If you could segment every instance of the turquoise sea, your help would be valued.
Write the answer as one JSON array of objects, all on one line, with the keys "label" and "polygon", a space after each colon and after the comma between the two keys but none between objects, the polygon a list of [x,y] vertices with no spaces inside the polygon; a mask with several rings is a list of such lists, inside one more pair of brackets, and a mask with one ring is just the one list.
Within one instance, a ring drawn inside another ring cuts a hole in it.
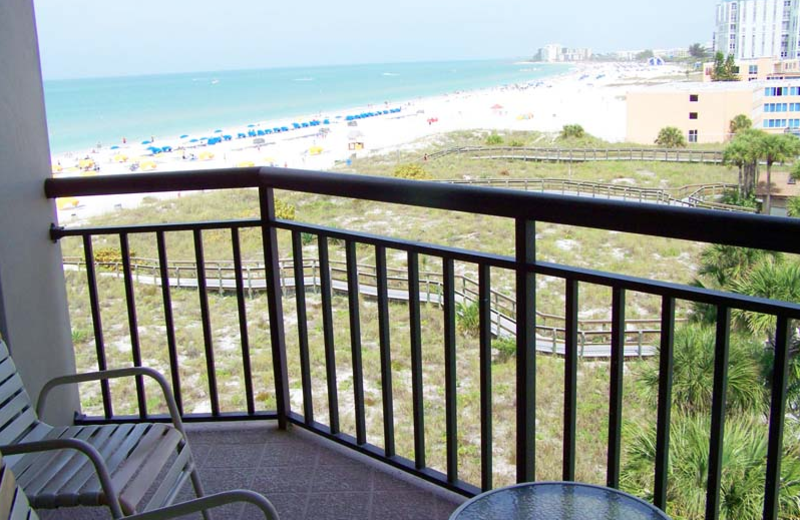
[{"label": "turquoise sea", "polygon": [[130,143],[156,136],[162,137],[208,132],[218,128],[324,112],[331,113],[354,107],[411,100],[416,98],[516,83],[524,83],[566,72],[570,66],[557,64],[521,64],[511,60],[493,60],[357,65],[209,72],[45,81],[44,85],[51,150],[56,153],[93,147],[96,143],[115,144],[125,137]]}]

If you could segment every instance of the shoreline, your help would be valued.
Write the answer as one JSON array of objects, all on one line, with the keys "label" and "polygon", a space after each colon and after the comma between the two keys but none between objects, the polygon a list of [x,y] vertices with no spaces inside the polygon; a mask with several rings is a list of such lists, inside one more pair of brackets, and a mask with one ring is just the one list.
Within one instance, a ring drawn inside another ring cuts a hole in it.
[{"label": "shoreline", "polygon": [[[677,66],[648,67],[642,64],[618,63],[576,63],[571,70],[524,84],[501,85],[482,89],[459,91],[438,96],[417,98],[399,103],[384,103],[301,116],[252,123],[246,126],[219,126],[220,133],[190,134],[188,138],[155,136],[155,143],[129,143],[51,155],[54,176],[74,176],[100,174],[129,174],[143,171],[158,172],[269,165],[306,169],[325,170],[350,158],[411,148],[411,144],[438,134],[462,130],[491,131],[524,131],[557,132],[566,124],[581,124],[588,133],[612,142],[624,142],[626,119],[625,96],[627,91],[643,81],[667,82],[663,77],[683,71]],[[65,222],[79,220],[117,208],[137,205],[138,201],[119,198],[114,204],[98,203],[99,196],[82,200],[58,200],[59,220]],[[330,123],[273,134],[237,139],[237,134],[277,127],[293,128],[292,122],[325,121]],[[347,122],[346,115],[374,111],[390,111],[398,108],[398,112]],[[200,137],[210,137],[230,135],[231,140],[212,145],[201,144]],[[155,155],[146,147],[170,145],[172,151]],[[135,171],[131,171],[131,164],[139,164]]]}]

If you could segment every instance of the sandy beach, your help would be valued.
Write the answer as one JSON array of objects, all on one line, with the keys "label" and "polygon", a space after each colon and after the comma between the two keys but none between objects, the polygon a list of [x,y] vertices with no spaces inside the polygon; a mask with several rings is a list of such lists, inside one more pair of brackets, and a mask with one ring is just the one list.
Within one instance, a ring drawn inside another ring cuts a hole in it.
[{"label": "sandy beach", "polygon": [[[600,63],[596,64],[578,64],[568,73],[520,85],[506,85],[396,103],[379,104],[328,113],[309,114],[281,120],[255,122],[245,127],[218,126],[201,135],[177,136],[155,136],[152,143],[115,143],[93,149],[63,153],[52,156],[53,171],[55,176],[73,176],[98,174],[125,174],[268,165],[317,170],[326,170],[351,157],[386,153],[412,147],[414,142],[433,135],[460,130],[499,130],[557,132],[566,124],[580,124],[591,134],[612,142],[624,142],[626,118],[625,96],[630,89],[646,83],[667,82],[684,73],[682,67],[669,65],[657,67],[626,63]],[[58,200],[59,222],[74,224],[88,217],[118,208],[135,206],[141,201],[141,195]],[[237,135],[276,127],[289,127],[291,131],[237,139]],[[346,115],[385,110],[391,113],[349,122]],[[292,122],[326,121],[330,124],[293,129]],[[201,137],[220,137],[225,135],[233,138],[207,146]],[[151,146],[172,148],[168,152],[153,154]],[[547,146],[550,142],[544,137],[542,145]],[[159,194],[168,198],[177,194]]]}]

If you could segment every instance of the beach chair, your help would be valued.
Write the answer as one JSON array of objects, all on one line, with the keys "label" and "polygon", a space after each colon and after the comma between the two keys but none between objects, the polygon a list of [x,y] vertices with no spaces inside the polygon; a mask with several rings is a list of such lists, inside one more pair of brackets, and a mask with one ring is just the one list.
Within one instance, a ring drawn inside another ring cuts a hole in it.
[{"label": "beach chair", "polygon": [[[197,497],[203,497],[204,493],[174,398],[164,377],[154,370],[142,367],[129,368],[58,377],[45,384],[34,409],[5,343],[0,339],[0,404],[0,451],[6,455],[8,465],[35,509],[74,506],[108,506],[114,519],[135,513],[138,508],[146,512],[171,504],[187,480],[191,480]],[[162,389],[173,424],[141,423],[110,424],[99,426],[52,426],[39,420],[47,395],[57,386],[135,376],[144,376],[154,379]],[[152,492],[144,508],[138,507],[148,492]]]},{"label": "beach chair", "polygon": [[[157,509],[146,513],[129,516],[125,520],[163,520],[182,516],[193,513],[206,511],[212,508],[236,502],[245,502],[253,504],[261,510],[266,520],[278,520],[278,515],[271,503],[259,494],[251,491],[236,490],[208,496],[172,506]],[[39,520],[36,512],[31,506],[24,492],[17,484],[14,473],[6,464],[0,452],[0,520]]]}]

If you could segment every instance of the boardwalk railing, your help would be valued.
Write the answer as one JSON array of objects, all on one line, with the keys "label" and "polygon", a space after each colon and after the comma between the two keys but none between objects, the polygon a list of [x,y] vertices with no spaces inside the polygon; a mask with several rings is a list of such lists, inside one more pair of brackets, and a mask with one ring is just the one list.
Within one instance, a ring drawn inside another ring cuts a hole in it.
[{"label": "boardwalk railing", "polygon": [[609,148],[599,149],[577,148],[533,147],[506,147],[467,146],[451,148],[428,154],[429,160],[452,154],[465,154],[476,158],[521,160],[547,162],[634,161],[644,161],[720,164],[723,162],[723,152],[719,150],[655,149],[649,148]]},{"label": "boardwalk railing", "polygon": [[[233,262],[206,261],[204,265],[206,290],[222,293],[237,291],[237,278],[241,277],[245,291],[249,296],[267,290],[266,267],[263,262],[243,261],[239,272]],[[611,356],[611,320],[591,319],[578,319],[579,357],[606,358]],[[656,354],[654,346],[660,331],[660,318],[626,319],[625,338],[625,356],[647,357]],[[536,311],[537,351],[564,356],[567,330],[565,317]],[[492,288],[491,292],[492,335],[512,337],[516,334],[516,302],[513,296]],[[173,261],[166,266],[169,286],[175,288],[198,289],[197,263]],[[163,282],[159,260],[135,257],[130,260],[130,268],[134,282],[160,286]],[[441,273],[420,271],[419,276],[419,300],[442,307],[444,284]],[[479,305],[479,282],[470,276],[454,275],[457,306]],[[408,279],[404,270],[387,267],[388,297],[390,301],[409,302]],[[378,286],[376,266],[358,263],[359,293],[366,298],[376,299]],[[329,267],[332,293],[348,295],[347,262],[330,260]],[[322,279],[319,262],[315,259],[303,261],[302,273],[305,291],[319,293]],[[286,294],[296,294],[295,263],[290,259],[279,260],[280,286]],[[122,261],[95,261],[92,270],[102,269],[99,274],[123,278],[124,266]],[[64,257],[64,267],[89,270],[84,257]],[[686,319],[675,319],[680,323]]]},{"label": "boardwalk railing", "polygon": [[692,185],[674,189],[645,188],[621,184],[615,184],[555,178],[532,179],[524,178],[493,178],[491,179],[454,179],[439,181],[444,183],[478,186],[489,186],[545,193],[552,193],[584,197],[612,199],[670,205],[684,207],[710,209],[735,212],[756,213],[756,209],[740,206],[730,205],[707,200],[722,194],[727,190],[735,190],[737,185],[722,183],[703,185]]},{"label": "boardwalk railing", "polygon": [[[504,432],[514,431],[514,441],[504,435],[502,445],[514,442],[516,478],[521,482],[536,480],[537,421],[536,310],[537,275],[561,280],[564,289],[565,341],[563,421],[563,480],[575,480],[578,375],[578,314],[581,286],[598,285],[611,289],[611,350],[608,403],[606,485],[619,488],[621,471],[626,295],[639,292],[660,298],[659,369],[653,501],[662,510],[666,505],[669,480],[673,358],[676,304],[695,301],[713,307],[717,316],[705,506],[707,520],[719,519],[731,313],[735,308],[775,317],[774,364],[771,371],[763,518],[774,520],[778,515],[790,341],[793,321],[800,319],[800,305],[545,262],[536,257],[536,223],[545,222],[642,235],[641,240],[663,237],[800,254],[800,231],[800,220],[498,189],[276,168],[249,168],[158,174],[126,175],[50,180],[44,185],[49,198],[210,189],[259,188],[260,218],[252,220],[191,222],[51,230],[52,237],[82,236],[86,259],[93,259],[92,236],[117,236],[122,252],[132,363],[142,364],[128,240],[133,233],[154,237],[158,244],[166,332],[174,390],[180,399],[180,361],[175,342],[165,234],[181,231],[193,233],[198,277],[198,293],[207,372],[196,381],[207,381],[211,414],[182,413],[190,420],[220,420],[274,417],[283,428],[292,423],[442,486],[468,495],[493,487],[496,420]],[[255,410],[243,277],[236,276],[236,298],[240,320],[246,408],[220,411],[204,262],[203,233],[210,229],[229,230],[236,273],[242,273],[239,231],[251,227],[261,231],[266,264],[269,329],[276,410]],[[274,189],[513,219],[515,252],[508,256],[276,219]],[[441,441],[426,438],[426,405],[431,406],[423,373],[422,340],[423,317],[418,291],[410,291],[406,324],[410,360],[409,378],[401,381],[411,389],[413,452],[410,459],[397,453],[393,377],[392,319],[389,311],[387,251],[404,256],[409,286],[419,288],[420,256],[434,257],[442,266],[442,304],[441,351],[443,367],[446,465],[440,471],[431,467],[425,454]],[[492,271],[500,269],[514,273],[516,336],[514,397],[499,404],[492,396],[499,391],[492,383]],[[335,330],[342,325],[333,319],[329,239],[342,240],[346,254],[351,368],[341,392],[351,392],[355,427],[345,429],[340,421],[339,382],[345,372],[337,366]],[[312,310],[321,314],[327,393],[324,418],[314,413],[315,390],[310,377],[308,314],[312,309],[305,302],[303,232],[317,237],[320,272],[320,305]],[[296,325],[303,397],[303,409],[291,409],[284,319],[295,326],[293,318],[284,316],[279,261],[278,231],[291,235],[297,303]],[[478,275],[479,360],[475,365],[459,365],[456,328],[456,264],[469,264]],[[378,342],[362,345],[358,255],[366,247],[375,258]],[[480,423],[480,478],[466,483],[459,472],[464,420]],[[96,270],[89,260],[86,276],[94,324],[98,367],[104,369],[106,363]],[[459,387],[474,382],[479,389],[479,413],[460,415],[464,398]],[[376,444],[367,440],[367,406],[371,417],[381,416],[383,428]],[[365,376],[376,377],[382,403],[365,399]],[[90,419],[99,422],[116,420],[106,385],[102,394],[106,416]],[[373,361],[379,353],[380,371],[365,373],[362,355],[368,348]],[[499,405],[514,407],[513,419],[495,417],[493,411]],[[138,401],[147,403],[141,383],[136,389]],[[159,420],[143,408],[141,418]]]}]

